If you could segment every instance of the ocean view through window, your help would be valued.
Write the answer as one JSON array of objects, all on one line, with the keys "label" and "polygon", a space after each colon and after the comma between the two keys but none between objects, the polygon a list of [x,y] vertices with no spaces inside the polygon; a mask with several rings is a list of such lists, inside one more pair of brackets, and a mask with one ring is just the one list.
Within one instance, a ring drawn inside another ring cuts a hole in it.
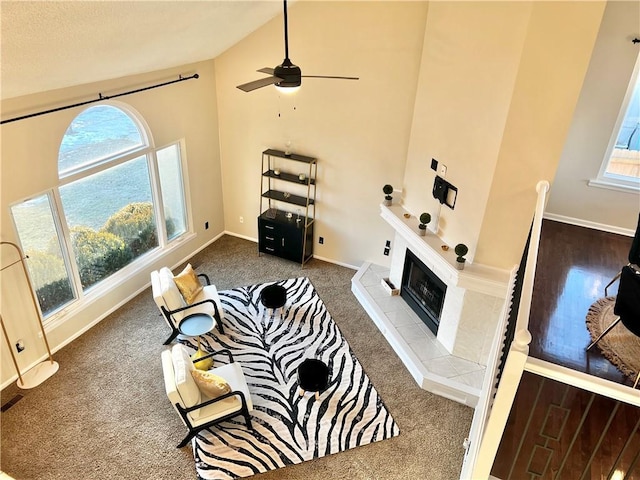
[{"label": "ocean view through window", "polygon": [[14,221],[22,244],[22,248],[28,257],[26,264],[43,316],[50,314],[77,298],[73,286],[71,270],[60,241],[61,235],[55,221],[56,216],[52,210],[52,203],[49,195],[42,195],[13,207],[12,212]]},{"label": "ocean view through window", "polygon": [[66,306],[81,301],[104,281],[151,252],[160,252],[189,231],[186,207],[181,141],[155,150],[151,138],[139,116],[128,107],[106,103],[87,108],[74,118],[61,140],[58,155],[59,185],[47,193],[13,205],[11,211],[21,245],[28,257],[27,266],[44,320],[49,319]]}]

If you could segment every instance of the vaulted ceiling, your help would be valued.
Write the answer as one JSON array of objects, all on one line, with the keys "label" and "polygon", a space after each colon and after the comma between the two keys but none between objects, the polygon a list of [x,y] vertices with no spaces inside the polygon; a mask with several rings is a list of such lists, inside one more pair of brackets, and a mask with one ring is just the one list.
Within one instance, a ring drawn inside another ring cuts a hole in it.
[{"label": "vaulted ceiling", "polygon": [[214,58],[274,17],[282,13],[281,0],[121,1],[14,1],[1,0],[0,5],[1,50],[0,65],[0,96],[4,99],[103,80],[164,69]]}]

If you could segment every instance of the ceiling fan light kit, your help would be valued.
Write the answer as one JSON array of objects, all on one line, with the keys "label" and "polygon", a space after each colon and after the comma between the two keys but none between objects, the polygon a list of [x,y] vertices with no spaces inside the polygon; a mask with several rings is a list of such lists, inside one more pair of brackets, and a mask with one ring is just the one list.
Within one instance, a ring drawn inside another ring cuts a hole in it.
[{"label": "ceiling fan light kit", "polygon": [[289,95],[296,93],[300,88],[300,86],[282,86],[275,84],[275,87],[278,92],[282,94]]},{"label": "ceiling fan light kit", "polygon": [[292,93],[301,87],[301,77],[314,78],[320,78],[358,80],[358,77],[303,75],[300,68],[291,62],[288,53],[288,30],[287,1],[284,0],[284,29],[285,51],[285,57],[282,63],[274,68],[265,67],[256,71],[266,73],[272,76],[260,79],[237,86],[238,89],[248,92],[270,85],[275,85],[278,90],[283,93]]}]

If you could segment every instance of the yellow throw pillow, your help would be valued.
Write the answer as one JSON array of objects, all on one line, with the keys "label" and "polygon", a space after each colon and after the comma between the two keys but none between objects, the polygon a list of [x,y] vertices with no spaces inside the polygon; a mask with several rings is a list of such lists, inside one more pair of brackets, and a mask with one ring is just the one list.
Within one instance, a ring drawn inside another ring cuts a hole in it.
[{"label": "yellow throw pillow", "polygon": [[176,276],[174,278],[175,283],[187,304],[192,304],[197,295],[204,289],[191,265],[189,263],[182,272]]},{"label": "yellow throw pillow", "polygon": [[213,399],[225,394],[231,392],[231,388],[227,382],[221,377],[209,371],[203,371],[195,369],[190,372],[202,393]]}]

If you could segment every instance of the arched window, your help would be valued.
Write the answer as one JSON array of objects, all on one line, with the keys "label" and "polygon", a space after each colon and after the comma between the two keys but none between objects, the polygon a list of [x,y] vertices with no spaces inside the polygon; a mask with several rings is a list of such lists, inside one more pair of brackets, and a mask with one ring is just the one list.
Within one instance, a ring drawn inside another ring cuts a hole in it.
[{"label": "arched window", "polygon": [[58,172],[61,179],[76,172],[115,158],[132,151],[148,145],[143,129],[124,111],[119,108],[109,105],[98,105],[85,110],[76,117],[68,127],[62,140],[58,155]]},{"label": "arched window", "polygon": [[180,142],[155,150],[150,136],[139,116],[128,108],[109,103],[87,108],[74,118],[63,136],[58,153],[58,186],[48,193],[13,206],[12,212],[20,240],[30,259],[27,263],[44,317],[52,315],[70,302],[81,301],[95,290],[108,289],[105,280],[118,275],[122,276],[144,258],[160,254],[174,240],[188,232],[188,226]]}]

